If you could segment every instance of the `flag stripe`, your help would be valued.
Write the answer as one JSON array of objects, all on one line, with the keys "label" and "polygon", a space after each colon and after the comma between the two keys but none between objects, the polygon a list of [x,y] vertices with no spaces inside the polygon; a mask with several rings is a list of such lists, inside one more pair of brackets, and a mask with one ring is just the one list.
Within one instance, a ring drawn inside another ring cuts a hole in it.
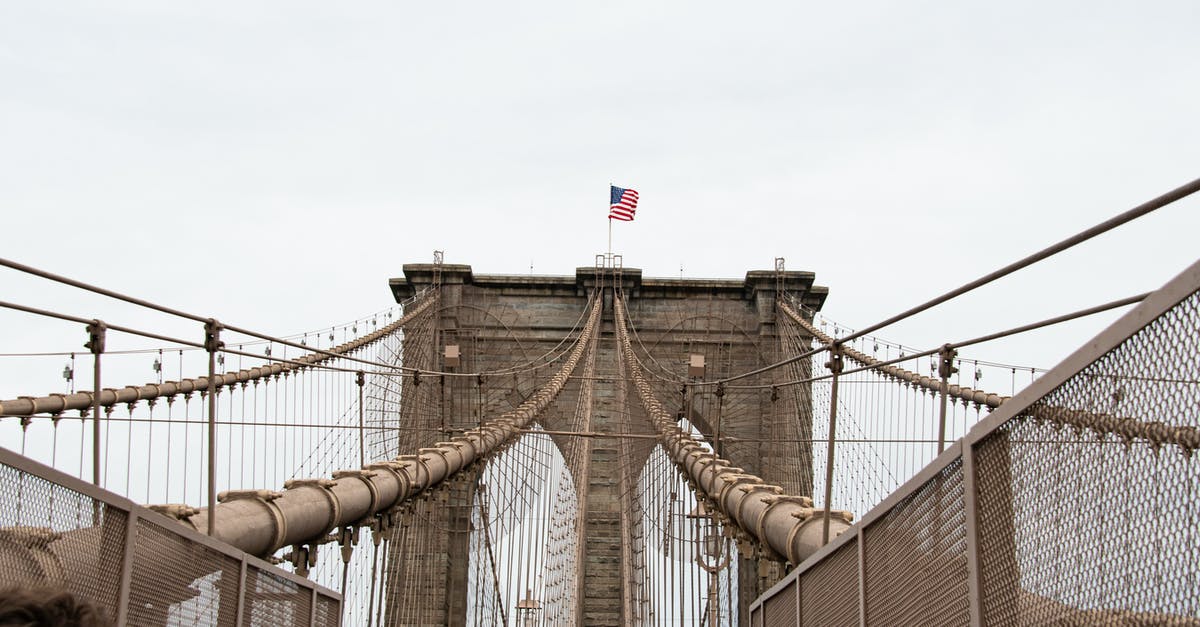
[{"label": "flag stripe", "polygon": [[636,208],[639,196],[636,190],[620,188],[615,186],[611,186],[610,192],[610,211],[609,218],[625,221],[632,221],[636,212]]}]

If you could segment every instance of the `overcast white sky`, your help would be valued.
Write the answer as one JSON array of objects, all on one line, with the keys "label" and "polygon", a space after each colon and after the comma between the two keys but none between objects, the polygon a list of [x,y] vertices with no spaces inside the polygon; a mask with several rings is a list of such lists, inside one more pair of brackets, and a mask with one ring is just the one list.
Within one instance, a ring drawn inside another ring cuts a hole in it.
[{"label": "overcast white sky", "polygon": [[[825,312],[843,323],[863,327],[1200,176],[1200,3],[1188,2],[1028,2],[478,3],[6,2],[0,8],[0,255],[226,321],[282,334],[318,328],[388,305],[387,281],[407,262],[428,262],[434,249],[486,273],[568,274],[605,249],[608,184],[615,183],[642,193],[636,222],[616,225],[615,249],[650,276],[734,277],[785,256],[789,269],[813,271],[832,290]],[[1155,288],[1197,258],[1200,200],[1189,199],[969,299],[883,333],[911,345],[932,346]],[[0,298],[137,325],[141,314],[76,297],[3,269]],[[982,357],[1048,367],[1100,328],[1098,321],[975,352]],[[78,349],[83,332],[4,314],[0,351]]]}]

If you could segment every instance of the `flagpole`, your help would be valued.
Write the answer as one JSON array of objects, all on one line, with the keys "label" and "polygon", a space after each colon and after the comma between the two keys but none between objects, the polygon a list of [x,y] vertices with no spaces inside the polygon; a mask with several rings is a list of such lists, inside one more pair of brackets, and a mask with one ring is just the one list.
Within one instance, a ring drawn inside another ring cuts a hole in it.
[{"label": "flagpole", "polygon": [[[611,264],[612,254],[612,221],[611,206],[608,215],[608,246],[607,259]],[[610,197],[613,187],[612,180],[610,182]],[[610,199],[610,206],[611,204],[611,197]]]},{"label": "flagpole", "polygon": [[611,259],[612,255],[612,219],[611,214],[608,218],[608,258]]}]

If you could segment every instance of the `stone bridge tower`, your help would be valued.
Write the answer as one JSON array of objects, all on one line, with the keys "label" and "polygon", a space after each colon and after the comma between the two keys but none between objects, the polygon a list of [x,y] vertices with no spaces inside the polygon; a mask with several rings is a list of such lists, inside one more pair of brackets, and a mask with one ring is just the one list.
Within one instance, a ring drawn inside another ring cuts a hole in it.
[{"label": "stone bridge tower", "polygon": [[[637,268],[582,267],[570,276],[483,275],[466,265],[405,264],[403,277],[389,280],[397,302],[431,286],[441,294],[435,331],[405,338],[405,363],[423,355],[432,370],[487,372],[505,370],[550,352],[582,322],[597,286],[605,303],[594,369],[589,430],[593,432],[654,434],[631,385],[625,380],[613,324],[614,287],[623,293],[640,343],[657,364],[685,378],[690,355],[704,355],[707,380],[749,371],[796,352],[796,338],[782,338],[776,323],[775,295],[782,289],[815,311],[823,305],[828,289],[814,285],[812,272],[750,271],[743,280],[644,278]],[[562,435],[553,437],[564,458],[586,458],[586,476],[574,476],[581,519],[578,523],[584,586],[580,586],[579,621],[589,625],[623,625],[631,622],[629,580],[638,555],[628,541],[642,512],[622,484],[633,480],[656,443],[649,439],[585,438]],[[812,495],[811,434],[811,407],[806,386],[791,386],[786,393],[768,389],[730,390],[697,392],[687,402],[693,424],[709,438],[719,435],[719,454],[793,494]],[[522,402],[552,368],[475,378],[452,377],[405,382],[396,447],[379,452],[413,451],[473,426]],[[431,600],[429,613],[419,623],[460,625],[466,617],[471,502],[480,486],[467,479],[443,495],[440,525],[426,529],[406,559],[423,560],[421,582],[405,581],[395,560],[392,586]],[[783,574],[773,563],[741,557],[738,584],[743,623],[747,604]],[[578,405],[581,383],[572,380],[540,423],[548,431],[570,431],[565,422]],[[660,400],[686,405],[678,387],[664,390]],[[718,419],[718,403],[741,408]]]}]

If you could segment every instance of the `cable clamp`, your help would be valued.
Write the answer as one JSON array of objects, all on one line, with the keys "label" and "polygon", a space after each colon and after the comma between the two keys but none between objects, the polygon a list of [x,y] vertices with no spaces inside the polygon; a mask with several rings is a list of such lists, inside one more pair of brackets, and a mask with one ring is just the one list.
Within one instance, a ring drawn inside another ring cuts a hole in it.
[{"label": "cable clamp", "polygon": [[92,354],[100,354],[105,352],[105,342],[107,326],[103,321],[96,319],[86,326],[89,337],[88,343],[83,344],[85,348],[89,349]]},{"label": "cable clamp", "polygon": [[840,344],[835,342],[829,346],[830,357],[829,361],[824,365],[829,369],[832,374],[836,375],[841,374],[844,368],[843,357],[844,347]]},{"label": "cable clamp", "polygon": [[944,344],[939,351],[940,361],[938,370],[940,378],[947,379],[952,375],[958,372],[958,368],[954,367],[953,363],[957,355],[957,351],[948,344]]}]

